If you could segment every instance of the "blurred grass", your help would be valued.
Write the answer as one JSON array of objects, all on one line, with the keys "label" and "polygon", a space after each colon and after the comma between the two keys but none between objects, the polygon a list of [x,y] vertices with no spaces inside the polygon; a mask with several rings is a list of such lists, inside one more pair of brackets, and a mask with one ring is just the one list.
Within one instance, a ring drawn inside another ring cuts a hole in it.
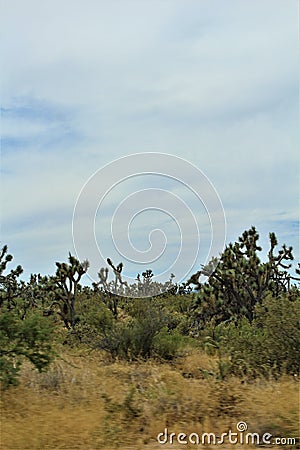
[{"label": "blurred grass", "polygon": [[194,448],[196,446],[160,445],[156,442],[157,434],[167,428],[172,432],[198,433],[211,432],[220,434],[230,428],[235,431],[237,422],[246,421],[251,432],[268,433],[284,437],[295,437],[299,435],[298,425],[299,385],[296,377],[284,377],[277,381],[256,380],[251,383],[232,376],[223,381],[218,375],[218,360],[196,349],[191,349],[188,354],[168,364],[153,361],[129,363],[125,362],[112,362],[103,352],[83,355],[76,351],[63,353],[63,358],[54,362],[48,372],[39,374],[25,363],[22,371],[21,384],[3,393],[1,401],[1,450],[40,450],[79,449],[86,450],[101,449],[108,450],[119,449]]}]

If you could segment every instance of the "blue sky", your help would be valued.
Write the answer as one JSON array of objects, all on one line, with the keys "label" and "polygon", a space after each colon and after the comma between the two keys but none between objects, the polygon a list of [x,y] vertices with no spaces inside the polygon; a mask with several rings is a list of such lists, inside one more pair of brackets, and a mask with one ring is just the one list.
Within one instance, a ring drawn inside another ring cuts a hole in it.
[{"label": "blue sky", "polygon": [[[232,241],[253,224],[257,227],[265,247],[269,231],[276,231],[280,242],[293,246],[295,258],[299,261],[299,158],[297,153],[298,97],[298,4],[297,0],[209,1],[147,0],[77,1],[65,0],[48,2],[11,0],[3,2],[1,17],[1,192],[2,196],[1,243],[7,243],[16,263],[24,265],[25,277],[32,273],[54,274],[56,260],[65,261],[69,251],[75,252],[72,236],[72,220],[75,203],[83,186],[95,172],[114,160],[131,154],[150,152],[165,153],[183,158],[199,168],[208,178],[220,196],[226,216],[226,242]],[[105,200],[105,223],[98,223],[97,237],[104,254],[117,255],[109,242],[110,223],[116,206],[131,192],[151,187],[149,177],[118,190]],[[135,247],[145,249],[149,245],[148,231],[166,222],[168,218],[149,214],[138,217],[133,231]],[[168,179],[154,180],[154,187],[166,189],[184,199],[199,217],[204,217],[203,208]],[[172,250],[178,240],[177,229],[171,221],[164,231],[168,238],[170,252],[152,267],[156,272],[165,270],[176,252]],[[209,245],[207,216],[202,225],[202,245],[205,251]],[[84,256],[93,260],[96,272],[97,256],[89,253],[89,242],[85,243]],[[125,270],[133,274],[139,267],[125,263]],[[201,253],[194,268],[204,260]]]}]

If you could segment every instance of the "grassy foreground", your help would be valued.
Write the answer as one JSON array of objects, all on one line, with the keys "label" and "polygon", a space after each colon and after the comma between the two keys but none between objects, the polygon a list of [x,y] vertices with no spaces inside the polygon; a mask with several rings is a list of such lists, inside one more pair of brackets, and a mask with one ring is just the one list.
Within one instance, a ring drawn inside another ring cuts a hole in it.
[{"label": "grassy foreground", "polygon": [[[1,450],[41,450],[76,449],[89,450],[98,449],[111,450],[117,448],[124,450],[134,449],[229,448],[241,449],[253,447],[245,444],[200,445],[169,443],[165,445],[157,443],[157,435],[167,427],[170,433],[214,433],[218,436],[230,429],[236,433],[236,423],[243,421],[247,423],[249,431],[262,434],[267,433],[286,438],[299,436],[298,424],[299,386],[297,377],[283,377],[279,380],[258,380],[251,382],[233,377],[223,381],[216,376],[217,359],[193,348],[189,353],[171,363],[161,363],[150,360],[146,362],[113,362],[103,353],[81,354],[77,351],[68,350],[53,364],[48,372],[39,374],[28,365],[23,365],[20,385],[4,392],[1,401]],[[297,448],[297,444],[293,446],[283,444],[281,448]],[[278,445],[270,445],[274,449]]]}]

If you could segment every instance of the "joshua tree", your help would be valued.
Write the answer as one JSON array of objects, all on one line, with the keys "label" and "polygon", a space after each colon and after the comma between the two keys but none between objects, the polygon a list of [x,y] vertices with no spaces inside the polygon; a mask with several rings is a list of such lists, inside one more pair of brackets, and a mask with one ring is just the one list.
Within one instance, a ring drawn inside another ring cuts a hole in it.
[{"label": "joshua tree", "polygon": [[107,258],[107,263],[113,270],[115,276],[115,280],[110,282],[108,280],[109,268],[101,268],[99,272],[98,271],[98,276],[100,280],[98,283],[93,283],[94,290],[97,290],[99,286],[102,286],[105,294],[106,300],[107,305],[117,319],[118,311],[118,284],[121,288],[124,286],[128,287],[127,282],[122,280],[122,276],[123,264],[121,261],[116,268],[115,266],[110,258]]},{"label": "joshua tree", "polygon": [[87,271],[89,267],[89,262],[86,260],[81,263],[69,253],[69,264],[56,262],[57,270],[55,276],[50,278],[49,289],[50,291],[54,291],[55,299],[52,303],[48,312],[50,315],[56,305],[59,309],[58,315],[59,314],[67,328],[69,329],[74,327],[76,323],[75,306],[78,290],[80,286],[79,283],[82,277]]},{"label": "joshua tree", "polygon": [[52,329],[51,322],[41,315],[41,311],[35,308],[35,299],[28,295],[27,284],[18,279],[24,269],[19,265],[5,274],[8,263],[13,260],[13,256],[9,254],[7,245],[5,245],[0,252],[0,360],[0,377],[1,387],[6,388],[17,383],[20,368],[25,357],[40,371],[47,367],[54,357],[54,353],[51,347],[52,333]]},{"label": "joshua tree", "polygon": [[[253,317],[254,308],[257,303],[261,303],[268,293],[277,298],[281,293],[288,292],[290,287],[290,280],[296,278],[290,276],[287,270],[292,266],[287,262],[293,260],[292,247],[288,247],[284,244],[276,255],[274,251],[278,243],[275,233],[269,233],[270,246],[266,262],[262,263],[257,253],[263,249],[258,245],[259,235],[254,226],[244,232],[234,244],[230,243],[225,249],[217,266],[214,260],[192,277],[189,281],[196,286],[199,293],[196,303],[196,309],[199,315],[200,321],[204,323],[213,317],[217,323],[234,318],[245,316],[251,321]],[[210,277],[206,283],[201,285],[198,280],[201,273]],[[216,265],[216,269],[212,272],[211,267]]]},{"label": "joshua tree", "polygon": [[122,276],[121,275],[123,268],[123,264],[121,261],[116,268],[109,257],[107,258],[107,262],[112,268],[114,272],[115,277],[114,288],[114,292],[116,292],[118,283],[119,283],[121,287],[123,285],[127,286],[127,282],[122,280]]},{"label": "joshua tree", "polygon": [[8,254],[8,246],[5,244],[1,250],[0,257],[0,306],[5,305],[9,311],[17,306],[16,299],[20,295],[18,278],[23,273],[23,268],[19,265],[14,269],[10,270],[10,273],[4,274],[7,267],[7,264],[13,260],[13,256],[10,254]]}]

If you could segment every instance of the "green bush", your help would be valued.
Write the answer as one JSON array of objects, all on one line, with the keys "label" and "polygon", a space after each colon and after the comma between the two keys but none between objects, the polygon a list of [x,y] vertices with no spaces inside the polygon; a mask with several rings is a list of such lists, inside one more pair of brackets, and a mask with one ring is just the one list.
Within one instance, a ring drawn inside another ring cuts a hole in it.
[{"label": "green bush", "polygon": [[170,360],[176,357],[179,353],[180,349],[182,349],[185,344],[185,341],[182,335],[175,331],[170,331],[165,327],[154,337],[153,344],[153,350],[152,348],[153,353],[161,358],[166,360]]},{"label": "green bush", "polygon": [[33,313],[29,315],[22,321],[15,311],[5,311],[0,316],[0,377],[3,389],[12,385],[16,385],[18,382],[19,371],[24,358],[28,359],[41,373],[50,363],[53,359],[55,355],[51,345],[51,341],[53,329],[49,319]]},{"label": "green bush", "polygon": [[108,351],[114,358],[118,357],[130,360],[141,358],[146,359],[154,356],[158,356],[164,359],[171,359],[175,357],[180,346],[182,346],[182,336],[174,330],[170,330],[169,325],[170,316],[165,312],[160,309],[149,299],[134,299],[126,305],[123,319],[114,320],[111,327],[104,329],[99,326],[100,322],[98,322],[98,335],[94,342],[95,347]]},{"label": "green bush", "polygon": [[78,303],[78,313],[79,323],[85,324],[90,327],[95,328],[104,332],[112,327],[114,318],[113,314],[109,308],[105,305],[103,301],[96,296],[86,299],[81,297]]},{"label": "green bush", "polygon": [[238,376],[246,375],[255,377],[261,375],[268,377],[273,364],[269,359],[269,355],[266,346],[267,337],[264,329],[258,329],[245,318],[239,321],[238,324],[230,323],[222,327],[219,349],[223,353],[228,355],[231,361],[231,372]]},{"label": "green bush", "polygon": [[143,310],[139,307],[135,312],[136,317],[132,317],[124,321],[115,322],[113,327],[103,335],[99,347],[108,351],[115,357],[117,356],[128,359],[149,358],[152,353],[153,341],[155,336],[165,324],[161,315],[158,311],[148,307]]},{"label": "green bush", "polygon": [[300,329],[300,295],[292,301],[286,295],[274,300],[270,295],[261,305],[256,305],[254,325],[257,329],[263,329],[266,335],[266,340],[265,345],[268,351],[269,358],[276,366],[279,373],[286,372],[291,374],[295,374],[299,372]]},{"label": "green bush", "polygon": [[265,300],[261,305],[257,305],[255,309],[254,321],[251,324],[246,318],[240,320],[237,324],[231,323],[217,327],[220,335],[220,346],[223,352],[230,356],[232,367],[232,372],[238,375],[248,375],[255,376],[262,375],[266,377],[273,376],[278,377],[284,373],[295,374],[299,373],[299,359],[300,337],[299,319],[300,315],[300,298],[290,301],[286,295],[276,299],[269,296]]}]

